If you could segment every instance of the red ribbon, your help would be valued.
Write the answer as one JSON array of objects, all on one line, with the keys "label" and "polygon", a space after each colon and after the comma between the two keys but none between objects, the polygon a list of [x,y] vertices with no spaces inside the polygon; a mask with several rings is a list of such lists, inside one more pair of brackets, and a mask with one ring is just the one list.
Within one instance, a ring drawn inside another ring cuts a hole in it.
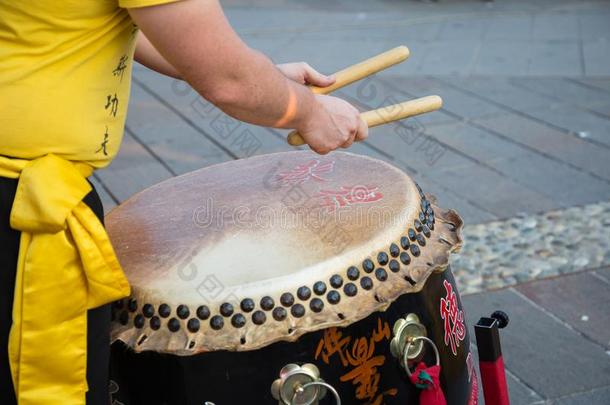
[{"label": "red ribbon", "polygon": [[446,401],[440,385],[439,377],[441,370],[440,366],[436,365],[429,367],[423,362],[417,364],[415,371],[410,376],[411,381],[414,385],[422,390],[420,394],[420,405],[446,405]]}]

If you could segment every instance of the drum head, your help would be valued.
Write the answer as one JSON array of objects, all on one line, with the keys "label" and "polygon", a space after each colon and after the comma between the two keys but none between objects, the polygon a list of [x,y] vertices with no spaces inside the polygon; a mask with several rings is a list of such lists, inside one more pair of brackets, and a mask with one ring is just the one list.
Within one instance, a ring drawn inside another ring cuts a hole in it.
[{"label": "drum head", "polygon": [[132,298],[118,304],[112,335],[136,349],[186,354],[219,349],[242,350],[254,349],[278,340],[291,340],[308,331],[351,323],[385,307],[401,294],[419,290],[430,272],[445,268],[449,251],[458,249],[460,220],[454,213],[441,213],[405,173],[381,161],[362,156],[336,152],[323,157],[307,152],[287,152],[234,161],[202,169],[161,183],[138,194],[111,212],[106,219],[108,232],[132,287]]}]

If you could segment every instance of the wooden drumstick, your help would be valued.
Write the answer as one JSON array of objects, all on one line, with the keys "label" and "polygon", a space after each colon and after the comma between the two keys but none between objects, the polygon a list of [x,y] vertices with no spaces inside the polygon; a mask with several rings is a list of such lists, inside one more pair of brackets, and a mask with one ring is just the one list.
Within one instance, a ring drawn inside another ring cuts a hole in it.
[{"label": "wooden drumstick", "polygon": [[409,57],[410,51],[406,46],[400,46],[380,54],[335,73],[336,80],[333,85],[325,87],[309,86],[312,91],[317,94],[327,94],[350,84],[363,78],[388,68],[405,60]]},{"label": "wooden drumstick", "polygon": [[[361,113],[361,119],[367,124],[369,128],[395,121],[414,116],[437,110],[442,107],[442,99],[436,95],[432,95],[387,106]],[[305,141],[297,131],[293,131],[288,136],[288,143],[293,146],[299,146],[305,144]]]}]

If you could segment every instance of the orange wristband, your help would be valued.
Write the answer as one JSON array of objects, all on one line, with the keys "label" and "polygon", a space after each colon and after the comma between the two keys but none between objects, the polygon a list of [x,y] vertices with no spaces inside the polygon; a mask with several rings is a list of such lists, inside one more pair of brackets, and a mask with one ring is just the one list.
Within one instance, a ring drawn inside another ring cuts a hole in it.
[{"label": "orange wristband", "polygon": [[287,108],[283,115],[278,121],[274,123],[273,127],[281,127],[285,125],[292,120],[296,116],[297,108],[297,98],[295,93],[292,88],[288,87],[289,94],[289,98]]}]

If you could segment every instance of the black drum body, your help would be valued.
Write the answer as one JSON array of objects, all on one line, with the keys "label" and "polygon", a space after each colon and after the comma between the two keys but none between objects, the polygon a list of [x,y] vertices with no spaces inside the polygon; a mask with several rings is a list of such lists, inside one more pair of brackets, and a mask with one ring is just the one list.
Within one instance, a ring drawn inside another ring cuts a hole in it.
[{"label": "black drum body", "polygon": [[[440,380],[448,405],[476,403],[476,378],[469,349],[469,338],[461,302],[450,268],[443,272],[431,274],[421,292],[402,295],[383,312],[377,312],[344,328],[330,328],[306,334],[295,342],[278,342],[258,350],[239,352],[218,351],[183,357],[151,352],[135,353],[120,342],[114,344],[112,350],[111,397],[113,405],[203,405],[206,401],[219,405],[254,404],[277,404],[271,393],[271,385],[279,376],[280,370],[287,364],[314,363],[318,368],[322,379],[338,391],[343,404],[418,404],[419,391],[410,381],[405,370],[391,353],[390,347],[394,324],[408,314],[416,314],[426,329],[426,333],[438,349],[442,371]],[[428,366],[436,361],[433,348],[424,343],[423,359]],[[329,391],[319,404],[334,404],[333,396]]]}]

